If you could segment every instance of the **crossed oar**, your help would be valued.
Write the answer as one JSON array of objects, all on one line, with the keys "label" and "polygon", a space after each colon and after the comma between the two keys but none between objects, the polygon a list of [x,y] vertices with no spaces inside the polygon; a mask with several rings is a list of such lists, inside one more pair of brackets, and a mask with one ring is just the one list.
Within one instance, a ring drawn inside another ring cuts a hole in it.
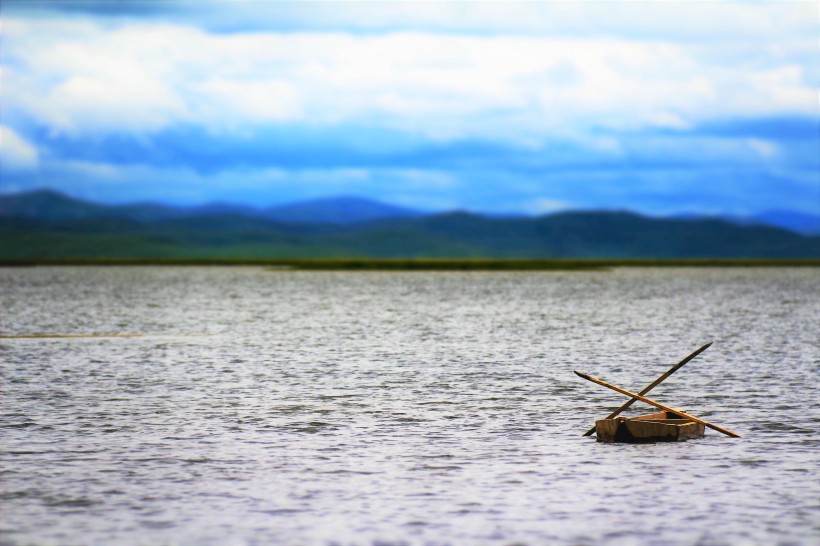
[{"label": "crossed oar", "polygon": [[[740,435],[691,415],[681,410],[675,409],[643,396],[663,381],[677,370],[709,347],[713,343],[709,342],[688,356],[669,370],[640,392],[636,394],[581,372],[575,371],[578,376],[626,395],[631,399],[607,417],[607,419],[612,419],[630,406],[636,401],[639,400],[663,410],[674,414],[682,418],[690,420],[732,437],[740,437]],[[594,427],[583,435],[588,436],[596,432]]]}]

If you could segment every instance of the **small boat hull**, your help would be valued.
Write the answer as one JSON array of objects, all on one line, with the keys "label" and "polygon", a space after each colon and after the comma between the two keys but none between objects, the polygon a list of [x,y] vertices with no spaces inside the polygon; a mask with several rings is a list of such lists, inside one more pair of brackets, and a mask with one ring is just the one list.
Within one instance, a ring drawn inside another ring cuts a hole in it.
[{"label": "small boat hull", "polygon": [[657,413],[630,418],[619,417],[614,419],[605,419],[596,421],[596,436],[598,441],[612,443],[643,443],[683,441],[703,437],[705,430],[704,425],[680,417],[674,414],[666,412]]}]

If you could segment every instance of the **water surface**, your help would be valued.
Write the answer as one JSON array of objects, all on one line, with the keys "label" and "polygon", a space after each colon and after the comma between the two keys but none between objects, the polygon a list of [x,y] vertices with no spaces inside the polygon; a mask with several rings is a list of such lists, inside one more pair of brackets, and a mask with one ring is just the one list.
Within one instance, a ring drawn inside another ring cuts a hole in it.
[{"label": "water surface", "polygon": [[[619,269],[612,272],[303,272],[232,267],[0,268],[0,357],[2,361],[2,502],[0,540],[3,544],[106,545],[407,544],[728,545],[815,544],[820,540],[819,462],[820,277],[816,269]],[[680,444],[604,445],[580,434],[626,399],[573,375],[576,368],[636,391],[708,340],[716,344],[652,392],[654,397],[742,434],[735,440],[708,429],[705,438]]]}]

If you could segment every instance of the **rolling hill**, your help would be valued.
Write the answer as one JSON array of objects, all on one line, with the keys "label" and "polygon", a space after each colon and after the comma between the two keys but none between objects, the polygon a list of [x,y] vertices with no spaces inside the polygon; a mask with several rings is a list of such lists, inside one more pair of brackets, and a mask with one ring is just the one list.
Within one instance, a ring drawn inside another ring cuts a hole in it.
[{"label": "rolling hill", "polygon": [[193,209],[150,204],[106,206],[73,199],[54,192],[0,197],[0,260],[149,258],[198,259],[254,259],[355,257],[390,258],[606,258],[677,259],[700,258],[820,258],[820,239],[765,225],[740,225],[720,219],[674,219],[652,218],[624,211],[583,211],[563,212],[537,217],[494,218],[463,212],[423,215],[414,211],[357,199],[324,200],[273,211],[221,206]]},{"label": "rolling hill", "polygon": [[116,217],[145,222],[150,222],[197,216],[206,217],[232,215],[238,215],[265,219],[286,223],[315,224],[351,224],[393,218],[409,218],[423,216],[422,212],[395,206],[364,198],[346,196],[311,200],[264,208],[258,208],[217,202],[199,206],[183,207],[154,203],[141,203],[122,205],[102,205],[74,198],[52,190],[36,190],[29,192],[0,196],[0,217],[21,217],[44,220],[76,220],[106,217]]}]

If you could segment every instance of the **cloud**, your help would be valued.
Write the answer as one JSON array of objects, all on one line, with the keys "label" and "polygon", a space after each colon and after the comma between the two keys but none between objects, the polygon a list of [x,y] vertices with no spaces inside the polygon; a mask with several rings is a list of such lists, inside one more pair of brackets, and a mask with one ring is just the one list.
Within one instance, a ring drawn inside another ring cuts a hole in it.
[{"label": "cloud", "polygon": [[582,2],[509,0],[502,2],[451,0],[424,2],[409,0],[374,2],[341,1],[331,2],[299,1],[277,2],[225,2],[221,0],[165,0],[158,2],[131,0],[110,1],[58,0],[33,2],[29,0],[5,0],[3,10],[16,16],[81,20],[91,18],[122,24],[149,22],[189,23],[208,31],[223,34],[251,32],[292,32],[296,31],[360,33],[424,32],[454,34],[492,35],[507,34],[576,37],[628,36],[636,40],[657,39],[676,41],[726,42],[781,36],[781,29],[789,29],[792,34],[816,32],[816,9],[812,2],[770,2],[722,1],[700,2],[694,10],[690,3],[682,0],[661,2],[651,0],[635,1]]},{"label": "cloud", "polygon": [[[772,184],[789,193],[779,199],[798,204],[817,188],[818,107],[815,8],[805,3],[708,2],[695,9],[683,2],[464,2],[302,3],[298,2],[164,3],[12,2],[3,8],[3,123],[23,144],[3,151],[27,167],[13,179],[18,186],[53,178],[83,191],[151,196],[153,191],[173,199],[222,199],[279,200],[343,190],[346,184],[366,195],[413,203],[463,206],[474,209],[541,210],[568,202],[576,206],[608,206],[620,199],[630,206],[662,207],[662,196],[675,205],[721,199],[722,206],[753,208],[776,189],[746,196],[741,189]],[[729,188],[718,193],[715,180]]]},{"label": "cloud", "polygon": [[524,203],[519,208],[523,211],[533,215],[540,215],[547,214],[563,210],[572,208],[568,202],[555,199],[543,198],[538,198]]},{"label": "cloud", "polygon": [[35,146],[22,137],[9,127],[0,124],[0,163],[4,169],[12,172],[19,171],[27,171],[35,169],[39,162],[39,154]]},{"label": "cloud", "polygon": [[292,121],[303,117],[302,106],[298,93],[294,87],[286,81],[275,80],[246,82],[221,78],[215,78],[203,82],[197,91],[197,100],[204,104],[200,110],[212,119],[222,119],[225,125],[233,127],[249,124],[260,124]]},{"label": "cloud", "polygon": [[13,69],[7,77],[9,107],[54,130],[72,132],[159,131],[178,124],[196,124],[214,130],[297,121],[314,124],[358,123],[396,128],[434,139],[483,138],[525,143],[580,133],[597,126],[626,129],[650,126],[685,126],[702,122],[718,114],[728,117],[815,113],[817,90],[807,83],[803,68],[793,63],[758,67],[730,67],[701,59],[684,44],[623,38],[579,39],[508,35],[481,36],[411,32],[364,35],[329,32],[250,33],[214,34],[183,25],[138,23],[113,27],[68,21],[64,24],[11,19],[5,23],[8,53]]}]

